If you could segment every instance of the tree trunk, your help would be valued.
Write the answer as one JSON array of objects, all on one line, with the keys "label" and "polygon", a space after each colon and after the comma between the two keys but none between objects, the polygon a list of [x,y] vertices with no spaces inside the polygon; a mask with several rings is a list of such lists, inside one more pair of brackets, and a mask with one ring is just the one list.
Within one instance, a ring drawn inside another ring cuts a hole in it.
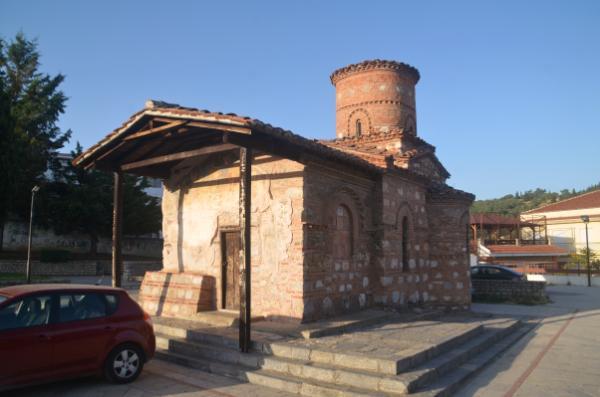
[{"label": "tree trunk", "polygon": [[93,255],[96,255],[98,252],[98,239],[97,235],[93,234],[90,234],[90,249],[89,253]]}]

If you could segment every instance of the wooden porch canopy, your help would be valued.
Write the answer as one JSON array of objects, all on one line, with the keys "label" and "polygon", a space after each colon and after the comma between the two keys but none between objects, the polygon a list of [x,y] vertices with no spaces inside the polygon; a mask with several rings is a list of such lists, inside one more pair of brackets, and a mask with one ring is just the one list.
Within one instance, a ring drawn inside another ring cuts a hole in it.
[{"label": "wooden porch canopy", "polygon": [[144,109],[136,113],[120,127],[73,160],[73,164],[88,169],[94,168],[114,173],[113,242],[113,286],[120,286],[122,269],[121,249],[122,231],[122,173],[157,178],[169,178],[174,167],[187,159],[200,157],[222,152],[238,151],[240,158],[240,219],[241,241],[240,282],[240,349],[246,353],[250,348],[251,282],[250,223],[252,150],[305,163],[316,162],[337,166],[350,166],[355,171],[371,174],[380,173],[381,169],[359,158],[328,147],[322,144],[250,118],[229,114],[216,113],[157,101],[148,101]]}]

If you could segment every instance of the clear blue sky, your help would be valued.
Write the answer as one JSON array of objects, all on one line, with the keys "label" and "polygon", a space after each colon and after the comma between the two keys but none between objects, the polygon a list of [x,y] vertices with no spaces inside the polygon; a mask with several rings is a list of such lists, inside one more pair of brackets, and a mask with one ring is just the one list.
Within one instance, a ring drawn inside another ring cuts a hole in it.
[{"label": "clear blue sky", "polygon": [[5,0],[0,3],[0,36],[7,40],[21,30],[30,38],[38,37],[43,71],[67,75],[62,88],[69,98],[67,110],[60,120],[61,127],[73,129],[72,148],[77,140],[87,148],[116,127],[151,98],[213,110],[252,116],[308,137],[333,139],[335,122],[334,93],[328,77],[334,69],[360,60],[376,58],[399,60],[416,66],[423,76],[417,87],[418,134],[437,147],[438,155],[451,173],[450,185],[475,193],[480,198],[490,198],[538,187],[550,189],[581,188],[600,181],[600,1],[294,1],[51,1]]}]

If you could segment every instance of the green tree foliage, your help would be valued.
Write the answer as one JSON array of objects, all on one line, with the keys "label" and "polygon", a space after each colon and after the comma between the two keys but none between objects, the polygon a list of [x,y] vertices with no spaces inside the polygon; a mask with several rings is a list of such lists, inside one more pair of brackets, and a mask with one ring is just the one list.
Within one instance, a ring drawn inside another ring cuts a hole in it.
[{"label": "green tree foliage", "polygon": [[[80,233],[90,236],[90,253],[97,253],[97,244],[100,237],[110,237],[112,229],[113,178],[111,174],[95,170],[87,170],[55,160],[51,165],[51,169],[54,176],[53,181],[48,182],[40,193],[38,216],[46,227],[52,227],[58,234],[71,233]],[[123,232],[127,235],[139,235],[157,232],[161,225],[161,213],[157,198],[147,195],[144,189],[150,186],[146,179],[125,175],[123,189]],[[76,149],[70,154],[74,157],[78,156],[83,150],[78,142]]]},{"label": "green tree foliage", "polygon": [[27,40],[20,32],[10,44],[0,39],[0,170],[0,226],[4,223],[9,213],[24,216],[28,213],[30,189],[43,180],[49,161],[70,137],[71,131],[61,132],[57,125],[58,118],[64,111],[67,98],[58,88],[64,79],[63,75],[50,76],[39,72],[39,55],[36,42]]},{"label": "green tree foliage", "polygon": [[510,194],[497,199],[483,200],[479,200],[475,201],[471,209],[471,213],[488,213],[488,212],[501,214],[509,216],[517,216],[522,212],[534,209],[538,207],[573,197],[580,194],[600,189],[600,182],[580,191],[564,189],[558,193],[539,188],[522,192],[518,192],[514,194]]},{"label": "green tree foliage", "polygon": [[[570,259],[568,264],[568,268],[573,269],[587,269],[587,254],[589,248],[585,247],[578,250],[570,255]],[[600,270],[600,257],[597,252],[590,249],[589,252],[589,257],[590,265],[592,270]]]}]

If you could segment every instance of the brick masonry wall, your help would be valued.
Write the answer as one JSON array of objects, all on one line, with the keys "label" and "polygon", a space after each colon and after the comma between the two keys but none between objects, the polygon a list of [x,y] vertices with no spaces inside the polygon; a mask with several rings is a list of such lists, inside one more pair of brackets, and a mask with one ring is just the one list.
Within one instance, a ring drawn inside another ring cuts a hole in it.
[{"label": "brick masonry wall", "polygon": [[336,82],[336,134],[338,138],[345,136],[353,136],[355,132],[355,123],[357,118],[361,120],[363,134],[386,132],[393,128],[404,128],[411,124],[416,134],[415,83],[402,74],[392,70],[382,70],[372,70],[356,74],[352,74]]},{"label": "brick masonry wall", "polygon": [[[400,306],[408,304],[421,304],[429,301],[431,292],[429,286],[431,282],[429,254],[429,223],[426,208],[426,196],[424,187],[404,180],[394,175],[384,175],[380,186],[382,201],[381,219],[379,233],[381,239],[377,246],[379,251],[377,267],[379,272],[380,289],[377,291],[376,302],[391,306]],[[408,267],[403,270],[402,235],[402,220],[405,215],[408,219],[408,249],[406,253],[407,257]]]},{"label": "brick masonry wall", "polygon": [[[378,282],[374,272],[373,241],[374,232],[373,219],[376,199],[374,194],[376,182],[351,172],[335,171],[315,165],[309,165],[306,170],[304,190],[304,279],[303,291],[304,297],[304,311],[303,320],[308,321],[352,311],[371,306],[373,302],[373,291]],[[336,210],[341,204],[351,212],[352,226],[352,254],[347,257],[336,257],[335,252],[340,252],[334,237]]]},{"label": "brick masonry wall", "polygon": [[546,283],[539,281],[521,281],[499,280],[472,280],[473,292],[475,296],[478,296],[490,298],[497,298],[509,300],[512,299],[546,299]]},{"label": "brick masonry wall", "polygon": [[469,219],[469,210],[470,202],[453,201],[439,201],[433,196],[426,207],[429,222],[430,262],[430,282],[428,286],[431,305],[447,307],[458,309],[463,308],[468,308],[470,304],[470,285],[469,258],[467,250],[467,227]]}]

